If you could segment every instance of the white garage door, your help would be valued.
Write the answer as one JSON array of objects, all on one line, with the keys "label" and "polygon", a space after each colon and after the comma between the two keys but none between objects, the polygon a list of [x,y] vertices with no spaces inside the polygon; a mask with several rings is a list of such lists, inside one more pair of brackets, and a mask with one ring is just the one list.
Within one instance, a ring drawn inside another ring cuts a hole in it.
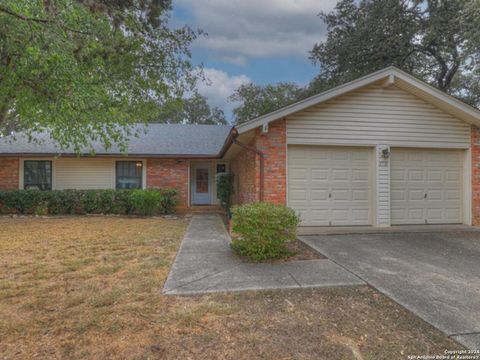
[{"label": "white garage door", "polygon": [[363,148],[309,146],[288,146],[288,199],[289,206],[300,212],[303,226],[323,226],[372,225],[371,196],[371,149]]},{"label": "white garage door", "polygon": [[464,152],[459,150],[441,150],[405,149],[393,148],[391,152],[391,224],[421,224],[462,223],[462,206],[463,162]]}]

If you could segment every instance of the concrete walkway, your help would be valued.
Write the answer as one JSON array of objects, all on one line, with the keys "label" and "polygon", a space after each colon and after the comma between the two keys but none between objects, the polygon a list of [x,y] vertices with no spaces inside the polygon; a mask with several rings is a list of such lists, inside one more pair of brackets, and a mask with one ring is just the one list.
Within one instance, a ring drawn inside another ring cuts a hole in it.
[{"label": "concrete walkway", "polygon": [[220,217],[215,214],[198,214],[193,216],[170,273],[164,286],[163,293],[170,295],[185,295],[215,292],[253,290],[293,288],[343,286],[350,285],[364,285],[365,282],[328,259],[301,261],[295,261],[279,264],[264,264],[245,263],[233,254],[229,246],[230,238]]}]

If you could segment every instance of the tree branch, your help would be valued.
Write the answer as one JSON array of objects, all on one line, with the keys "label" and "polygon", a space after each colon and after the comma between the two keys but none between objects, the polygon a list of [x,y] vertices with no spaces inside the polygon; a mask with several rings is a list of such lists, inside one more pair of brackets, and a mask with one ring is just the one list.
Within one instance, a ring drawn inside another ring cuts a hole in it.
[{"label": "tree branch", "polygon": [[21,20],[30,22],[34,22],[46,25],[49,24],[56,24],[58,25],[65,30],[75,33],[85,35],[93,35],[93,33],[79,30],[75,29],[73,29],[65,25],[60,23],[56,23],[55,21],[48,19],[28,17],[24,15],[17,13],[6,7],[2,5],[0,5],[0,12],[2,12],[9,15]]}]

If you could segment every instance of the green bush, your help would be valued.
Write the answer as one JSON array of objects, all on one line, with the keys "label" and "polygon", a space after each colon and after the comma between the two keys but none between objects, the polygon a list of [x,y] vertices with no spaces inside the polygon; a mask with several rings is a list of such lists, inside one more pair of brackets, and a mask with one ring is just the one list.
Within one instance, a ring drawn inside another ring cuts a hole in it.
[{"label": "green bush", "polygon": [[160,206],[161,197],[161,193],[157,190],[133,190],[132,193],[132,203],[134,208],[139,214],[149,216],[156,214]]},{"label": "green bush", "polygon": [[[27,190],[0,191],[0,213],[7,214],[30,214],[43,215],[50,214],[54,215],[71,214],[132,214],[136,213],[148,215],[159,214],[168,214],[173,212],[176,204],[177,191],[174,189],[157,189],[155,190],[58,190],[49,191]],[[155,197],[156,204],[153,213],[150,209],[147,200],[141,201],[142,198]]]},{"label": "green bush", "polygon": [[162,214],[168,214],[173,213],[177,204],[177,199],[178,191],[175,189],[169,188],[165,188],[159,190],[161,194],[160,206],[159,211]]},{"label": "green bush", "polygon": [[230,212],[231,202],[232,196],[234,192],[233,184],[234,180],[234,174],[228,173],[218,173],[216,176],[216,180],[217,196],[220,201],[221,206],[226,210],[228,216],[230,217]]},{"label": "green bush", "polygon": [[259,261],[286,257],[291,254],[286,247],[286,243],[296,239],[296,229],[300,220],[294,210],[285,206],[262,202],[233,207],[232,210],[232,231],[239,236],[232,241],[232,247],[235,252],[254,261]]}]

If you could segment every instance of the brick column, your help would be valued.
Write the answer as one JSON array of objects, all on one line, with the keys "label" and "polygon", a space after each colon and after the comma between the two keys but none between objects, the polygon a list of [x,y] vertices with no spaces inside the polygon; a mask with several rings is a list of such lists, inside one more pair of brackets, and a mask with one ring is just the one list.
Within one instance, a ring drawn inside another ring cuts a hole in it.
[{"label": "brick column", "polygon": [[[286,123],[285,119],[281,119],[269,124],[268,132],[264,134],[261,133],[261,129],[257,129],[255,144],[256,148],[262,151],[265,157],[264,164],[264,201],[279,204],[286,204],[286,189],[287,185],[286,172],[286,164],[287,160],[286,155],[287,148],[286,139]],[[259,159],[256,160],[259,164]]]}]

